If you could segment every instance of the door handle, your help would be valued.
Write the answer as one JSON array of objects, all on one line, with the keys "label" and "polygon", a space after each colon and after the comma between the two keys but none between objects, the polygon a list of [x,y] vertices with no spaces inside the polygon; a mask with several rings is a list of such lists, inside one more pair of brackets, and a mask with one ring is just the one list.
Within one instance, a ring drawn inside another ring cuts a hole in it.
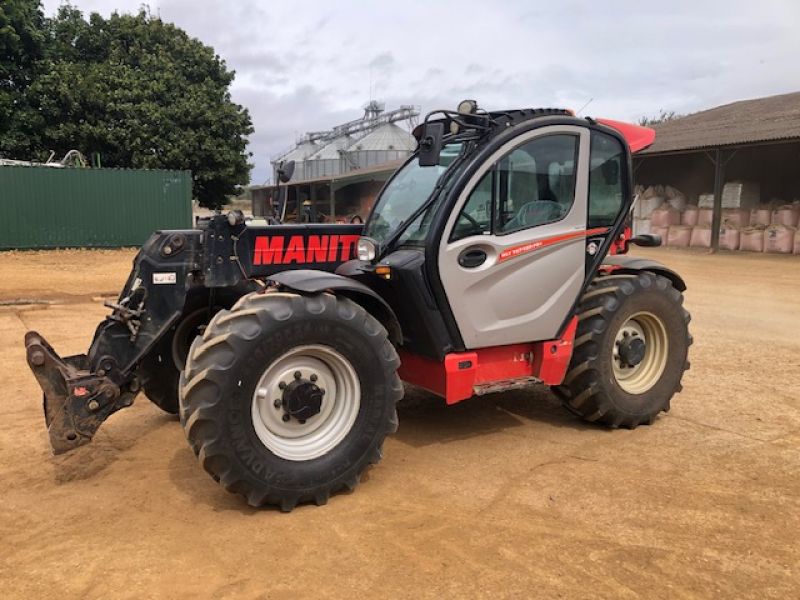
[{"label": "door handle", "polygon": [[486,252],[478,248],[472,247],[473,248],[468,248],[459,254],[458,259],[459,265],[465,268],[474,268],[483,264],[487,258]]}]

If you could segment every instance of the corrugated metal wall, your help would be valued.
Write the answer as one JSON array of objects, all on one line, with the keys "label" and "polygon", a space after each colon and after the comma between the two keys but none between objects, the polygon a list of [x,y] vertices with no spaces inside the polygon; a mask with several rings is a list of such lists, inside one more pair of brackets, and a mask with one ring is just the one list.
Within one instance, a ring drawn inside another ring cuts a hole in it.
[{"label": "corrugated metal wall", "polygon": [[192,182],[190,171],[100,169],[0,166],[0,249],[14,249],[69,247],[113,247],[141,245],[154,230],[161,229],[191,228],[192,224],[191,199]]}]

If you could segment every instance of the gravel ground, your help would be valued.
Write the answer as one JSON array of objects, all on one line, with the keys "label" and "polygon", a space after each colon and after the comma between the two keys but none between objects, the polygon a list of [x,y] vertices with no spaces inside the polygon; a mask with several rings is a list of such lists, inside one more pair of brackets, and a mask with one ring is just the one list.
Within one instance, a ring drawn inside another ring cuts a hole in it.
[{"label": "gravel ground", "polygon": [[[134,406],[110,418],[90,445],[60,458],[49,455],[37,385],[25,366],[21,337],[28,328],[41,331],[63,355],[85,351],[96,324],[106,312],[98,298],[119,290],[129,272],[132,250],[0,253],[0,365],[4,372],[0,403],[0,575],[4,598],[197,597],[231,598],[428,597],[791,598],[800,593],[800,258],[754,255],[710,255],[661,249],[637,253],[656,257],[685,275],[689,288],[686,305],[693,314],[692,367],[670,413],[636,431],[609,431],[582,423],[560,408],[548,390],[536,388],[475,398],[452,407],[417,392],[400,412],[400,431],[385,444],[385,457],[353,493],[337,495],[325,507],[301,506],[290,514],[248,508],[238,497],[227,494],[202,471],[186,443],[179,424],[140,396]],[[38,304],[12,304],[20,299]]]}]

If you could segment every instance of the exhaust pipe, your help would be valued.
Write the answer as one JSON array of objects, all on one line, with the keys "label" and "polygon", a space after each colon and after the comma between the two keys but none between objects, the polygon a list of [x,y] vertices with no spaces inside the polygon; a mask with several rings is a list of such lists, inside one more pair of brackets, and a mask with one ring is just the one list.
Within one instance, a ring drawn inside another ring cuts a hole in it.
[{"label": "exhaust pipe", "polygon": [[44,394],[43,409],[51,446],[54,454],[61,454],[90,442],[100,425],[114,412],[132,404],[138,385],[132,382],[122,394],[119,385],[101,371],[97,373],[91,372],[88,356],[84,354],[61,358],[38,332],[30,331],[25,336],[26,359]]}]

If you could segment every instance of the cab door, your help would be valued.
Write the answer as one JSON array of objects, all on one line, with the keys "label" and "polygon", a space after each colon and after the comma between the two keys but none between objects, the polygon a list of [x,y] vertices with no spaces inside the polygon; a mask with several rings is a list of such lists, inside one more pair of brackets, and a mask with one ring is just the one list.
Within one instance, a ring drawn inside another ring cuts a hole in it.
[{"label": "cab door", "polygon": [[555,338],[579,294],[585,277],[589,151],[589,132],[581,127],[559,125],[542,127],[523,133],[500,147],[474,172],[446,222],[438,253],[440,279],[466,348],[470,349]]}]

